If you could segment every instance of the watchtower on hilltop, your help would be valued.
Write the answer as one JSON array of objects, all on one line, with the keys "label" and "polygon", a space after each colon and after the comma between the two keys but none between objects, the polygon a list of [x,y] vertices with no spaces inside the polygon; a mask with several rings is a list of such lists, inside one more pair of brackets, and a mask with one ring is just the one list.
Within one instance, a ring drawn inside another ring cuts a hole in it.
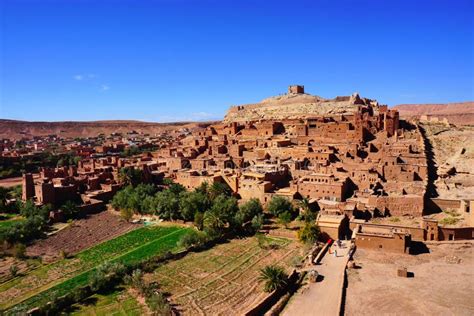
[{"label": "watchtower on hilltop", "polygon": [[302,85],[290,85],[288,89],[288,93],[291,94],[304,94],[304,86]]}]

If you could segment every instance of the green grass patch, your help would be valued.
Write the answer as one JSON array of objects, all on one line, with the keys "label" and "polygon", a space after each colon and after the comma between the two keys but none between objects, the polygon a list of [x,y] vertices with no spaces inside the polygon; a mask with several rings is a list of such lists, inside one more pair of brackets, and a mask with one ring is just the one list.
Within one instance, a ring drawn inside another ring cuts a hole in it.
[{"label": "green grass patch", "polygon": [[439,221],[440,224],[445,225],[453,225],[457,224],[460,220],[459,218],[451,217],[453,216],[448,216]]},{"label": "green grass patch", "polygon": [[458,217],[462,215],[460,214],[455,210],[449,209],[445,209],[447,210],[443,210],[443,214],[444,213],[452,217]]},{"label": "green grass patch", "polygon": [[[90,276],[99,265],[108,262],[135,263],[144,259],[170,251],[177,251],[177,242],[183,235],[189,231],[189,228],[175,227],[172,226],[164,227],[157,226],[141,228],[86,250],[78,254],[74,258],[63,260],[53,264],[34,271],[35,275],[38,276],[45,273],[46,268],[49,272],[54,269],[57,274],[58,266],[77,261],[72,266],[76,268],[73,273],[65,273],[64,277],[51,282],[47,288],[43,287],[27,293],[13,304],[20,303],[10,310],[13,313],[17,313],[45,303],[54,295],[61,296],[79,286],[87,285]],[[19,288],[21,284],[16,284],[15,287]],[[1,292],[3,285],[0,289]]]},{"label": "green grass patch", "polygon": [[68,314],[75,316],[80,315],[92,315],[103,316],[114,315],[135,316],[143,315],[144,311],[135,298],[125,291],[121,292],[115,292],[104,295],[97,294],[90,297],[87,301],[80,304],[74,304],[68,312]]},{"label": "green grass patch", "polygon": [[0,214],[0,230],[2,229],[6,229],[12,226],[17,223],[21,222],[25,220],[23,217],[19,216],[16,214]]}]

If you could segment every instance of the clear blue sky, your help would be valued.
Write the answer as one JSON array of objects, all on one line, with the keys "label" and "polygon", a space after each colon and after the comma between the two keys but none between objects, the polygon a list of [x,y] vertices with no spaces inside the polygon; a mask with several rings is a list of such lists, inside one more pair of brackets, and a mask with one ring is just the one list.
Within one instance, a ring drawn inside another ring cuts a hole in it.
[{"label": "clear blue sky", "polygon": [[473,100],[473,59],[474,1],[438,0],[369,1],[319,0],[303,1],[244,0],[158,1],[81,1],[77,0],[51,1],[0,0],[1,17],[0,118],[53,121],[59,120],[139,119],[149,121],[171,121],[221,118],[230,105],[256,102],[266,97],[286,92],[288,84],[304,84],[307,92],[329,98],[356,92],[386,104],[451,102]]}]

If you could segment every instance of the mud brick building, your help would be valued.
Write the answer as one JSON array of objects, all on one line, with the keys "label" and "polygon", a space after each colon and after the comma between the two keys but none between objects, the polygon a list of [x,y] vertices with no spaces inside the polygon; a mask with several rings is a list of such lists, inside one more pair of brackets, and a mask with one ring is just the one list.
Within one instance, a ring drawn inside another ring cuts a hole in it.
[{"label": "mud brick building", "polygon": [[260,103],[231,107],[223,121],[197,129],[190,134],[152,154],[159,171],[190,189],[204,182],[223,182],[230,186],[235,196],[243,201],[256,197],[265,205],[273,195],[281,195],[291,199],[309,198],[318,206],[326,201],[332,201],[338,204],[342,214],[350,201],[350,208],[354,214],[423,216],[428,173],[423,138],[417,128],[405,129],[401,127],[398,112],[373,100],[361,97],[356,93],[352,95],[327,99],[305,93],[304,87],[295,85],[288,88],[289,93],[264,100]]},{"label": "mud brick building", "polygon": [[[324,213],[340,216],[367,218],[378,216],[422,216],[427,212],[426,195],[428,180],[428,166],[424,140],[418,127],[407,122],[401,124],[398,112],[371,99],[361,97],[357,93],[328,99],[306,93],[303,86],[293,85],[288,87],[288,93],[265,99],[259,103],[234,106],[230,108],[223,121],[215,124],[203,124],[195,128],[156,139],[156,150],[149,155],[124,158],[113,156],[86,158],[80,161],[77,168],[44,169],[35,186],[37,190],[32,189],[32,179],[25,175],[24,184],[24,199],[29,199],[36,195],[36,201],[52,201],[57,204],[59,194],[83,196],[90,193],[110,190],[120,185],[119,172],[122,167],[140,168],[143,172],[145,182],[156,182],[163,177],[169,178],[189,189],[195,188],[205,182],[222,182],[230,187],[234,196],[242,202],[256,197],[265,205],[275,194],[292,199],[309,198],[313,205]],[[123,148],[123,138],[117,137],[95,149],[104,153]]]}]

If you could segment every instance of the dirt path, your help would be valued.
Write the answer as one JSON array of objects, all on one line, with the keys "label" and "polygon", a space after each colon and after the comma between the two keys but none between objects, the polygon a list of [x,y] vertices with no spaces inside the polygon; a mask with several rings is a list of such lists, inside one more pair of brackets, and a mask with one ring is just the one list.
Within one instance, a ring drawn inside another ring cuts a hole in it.
[{"label": "dirt path", "polygon": [[[14,178],[10,178],[0,179],[0,187],[4,187],[8,188],[23,184],[22,183],[22,177],[12,177]],[[37,173],[35,174],[33,174],[34,181],[35,180],[39,178],[39,174]]]},{"label": "dirt path", "polygon": [[339,315],[342,296],[342,292],[344,281],[344,272],[348,259],[348,253],[351,243],[347,241],[342,243],[344,248],[340,249],[333,245],[332,250],[337,250],[337,258],[332,254],[327,253],[322,260],[320,265],[315,265],[314,267],[322,278],[316,283],[310,283],[305,287],[299,290],[291,300],[281,315],[288,316],[296,315],[300,316],[307,315]]}]

